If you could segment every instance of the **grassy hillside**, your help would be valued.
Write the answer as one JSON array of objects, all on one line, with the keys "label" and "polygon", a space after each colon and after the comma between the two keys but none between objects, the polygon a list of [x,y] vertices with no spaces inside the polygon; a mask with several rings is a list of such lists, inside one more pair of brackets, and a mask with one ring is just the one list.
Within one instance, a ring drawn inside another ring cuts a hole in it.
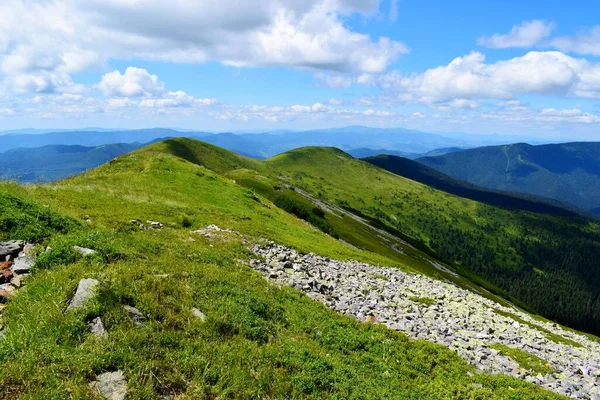
[{"label": "grassy hillside", "polygon": [[[254,167],[271,176],[276,176],[269,164],[259,164],[192,141],[174,140],[141,149],[79,176],[49,185],[23,187],[0,184],[0,237],[29,239],[52,249],[39,257],[37,271],[3,312],[4,337],[0,351],[0,397],[34,399],[94,398],[88,382],[101,372],[119,369],[127,376],[130,399],[158,399],[167,396],[192,399],[337,398],[351,399],[412,398],[540,399],[557,397],[525,382],[507,377],[477,374],[453,352],[428,342],[408,340],[404,335],[376,325],[360,323],[335,313],[293,289],[274,287],[239,261],[251,257],[239,238],[214,242],[189,232],[209,224],[232,228],[254,239],[266,237],[305,252],[315,252],[327,256],[401,267],[398,261],[376,253],[357,250],[325,234],[279,208],[263,196],[200,164],[222,171]],[[99,294],[85,309],[63,312],[81,278],[97,278],[100,282]],[[100,315],[109,333],[107,338],[91,337],[85,324]],[[137,328],[124,314],[123,304],[137,307],[149,319]],[[141,230],[131,220],[155,220],[166,225],[161,230]],[[72,245],[93,247],[98,253],[85,259],[73,252]],[[205,323],[191,315],[191,306],[207,314]],[[350,163],[343,153],[332,153]],[[359,163],[366,171],[374,167]]]},{"label": "grassy hillside", "polygon": [[20,148],[7,151],[0,155],[0,178],[9,179],[25,183],[46,182],[65,178],[98,166],[118,156],[143,146],[139,144],[126,144],[122,143],[104,145],[96,147],[87,147],[75,145],[52,145],[35,148]]},{"label": "grassy hillside", "polygon": [[600,207],[600,143],[568,143],[560,144],[533,146],[526,144],[486,147],[433,157],[421,158],[417,161],[453,177],[488,188],[521,193],[526,193],[549,198],[572,204],[583,209],[593,211]]},{"label": "grassy hillside", "polygon": [[382,170],[374,166],[352,158],[339,150],[324,148],[304,148],[277,156],[267,161],[268,165],[284,173],[288,182],[309,192],[319,198],[362,214],[415,240],[424,243],[441,258],[455,262],[456,270],[466,276],[473,272],[489,281],[537,312],[571,326],[593,332],[600,330],[600,271],[596,261],[600,256],[600,228],[598,222],[578,217],[560,217],[498,208],[463,198],[457,197]]}]

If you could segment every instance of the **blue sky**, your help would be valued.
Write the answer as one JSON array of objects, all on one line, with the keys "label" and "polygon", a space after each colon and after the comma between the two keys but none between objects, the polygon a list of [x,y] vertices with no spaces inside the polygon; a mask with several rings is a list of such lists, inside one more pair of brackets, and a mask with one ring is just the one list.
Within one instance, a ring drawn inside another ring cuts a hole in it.
[{"label": "blue sky", "polygon": [[258,3],[239,0],[135,0],[4,0],[0,5],[0,129],[37,128],[72,128],[92,126],[138,128],[159,126],[204,130],[303,129],[357,125],[410,128],[433,132],[500,133],[567,139],[600,139],[600,4],[594,1],[524,1],[342,0],[265,0]]}]

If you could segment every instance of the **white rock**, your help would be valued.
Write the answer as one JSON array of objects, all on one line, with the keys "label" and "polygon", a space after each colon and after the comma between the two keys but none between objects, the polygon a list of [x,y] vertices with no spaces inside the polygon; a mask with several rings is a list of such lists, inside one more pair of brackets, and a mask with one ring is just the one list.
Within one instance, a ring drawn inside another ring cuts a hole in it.
[{"label": "white rock", "polygon": [[96,253],[96,251],[91,249],[78,246],[73,246],[73,249],[80,254],[85,257]]},{"label": "white rock", "polygon": [[127,394],[127,384],[124,376],[121,371],[116,371],[114,372],[108,372],[101,374],[96,377],[96,381],[91,382],[89,386],[107,400],[124,400]]},{"label": "white rock", "polygon": [[99,337],[105,337],[107,334],[102,321],[100,317],[96,317],[88,326],[92,335]]},{"label": "white rock", "polygon": [[97,286],[99,285],[99,281],[95,279],[82,279],[79,283],[75,294],[68,306],[67,311],[83,307],[87,301],[88,301],[95,295]]},{"label": "white rock", "polygon": [[206,318],[205,314],[203,313],[198,309],[194,307],[193,306],[192,311],[193,315],[198,318],[202,321],[204,321]]},{"label": "white rock", "polygon": [[148,319],[136,308],[128,305],[123,305],[124,308],[127,313],[128,316],[133,323],[137,326],[142,325],[140,324]]}]

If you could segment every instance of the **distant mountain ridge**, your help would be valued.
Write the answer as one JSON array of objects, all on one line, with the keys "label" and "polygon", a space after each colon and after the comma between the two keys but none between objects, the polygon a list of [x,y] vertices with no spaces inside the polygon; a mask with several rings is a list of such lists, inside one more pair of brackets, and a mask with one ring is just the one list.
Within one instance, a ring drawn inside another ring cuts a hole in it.
[{"label": "distant mountain ridge", "polygon": [[406,158],[412,160],[423,157],[441,155],[464,150],[463,148],[453,147],[448,148],[443,148],[432,150],[428,152],[424,153],[413,153],[382,149],[361,148],[353,149],[346,150],[346,152],[356,158],[363,158],[382,155],[389,155]]},{"label": "distant mountain ridge", "polygon": [[378,155],[380,156],[367,157],[362,160],[396,174],[452,194],[491,205],[511,209],[565,216],[576,216],[577,211],[569,209],[568,205],[558,204],[555,200],[532,197],[527,198],[522,195],[496,191],[479,187],[464,181],[458,180],[416,161],[391,155]]},{"label": "distant mountain ridge", "polygon": [[138,143],[128,144],[120,143],[90,147],[75,145],[50,145],[32,149],[20,148],[10,150],[0,154],[0,178],[19,181],[23,183],[46,182],[62,179],[77,174],[105,163],[120,155],[133,151],[144,145]]},{"label": "distant mountain ridge", "polygon": [[187,134],[168,129],[157,128],[153,129],[134,130],[116,131],[77,131],[55,132],[39,134],[10,134],[0,136],[0,153],[9,150],[17,148],[33,148],[51,145],[77,145],[81,146],[92,147],[109,144],[122,143],[147,143],[160,138],[183,136],[193,136],[200,137],[211,134],[200,132],[195,132]]},{"label": "distant mountain ridge", "polygon": [[532,146],[524,143],[500,146],[493,146],[467,150],[460,152],[433,157],[418,158],[417,161],[452,177],[486,188],[534,195],[549,198],[570,204],[600,215],[600,142],[576,142],[569,143]]},{"label": "distant mountain ridge", "polygon": [[[61,131],[33,130],[29,129],[6,132],[0,132],[0,153],[15,148],[32,148],[50,145],[78,145],[90,147],[115,143],[146,143],[159,138],[178,137],[193,137],[256,158],[267,158],[280,153],[304,146],[333,146],[347,151],[360,148],[381,149],[398,155],[405,154],[424,154],[434,150],[453,148],[470,148],[488,145],[513,143],[513,136],[503,135],[437,134],[401,128],[375,128],[360,126],[351,126],[339,128],[298,131],[277,131],[261,133],[213,133],[201,131],[166,129],[160,128],[133,130],[90,129]],[[533,142],[540,139],[519,137],[519,139]]]}]

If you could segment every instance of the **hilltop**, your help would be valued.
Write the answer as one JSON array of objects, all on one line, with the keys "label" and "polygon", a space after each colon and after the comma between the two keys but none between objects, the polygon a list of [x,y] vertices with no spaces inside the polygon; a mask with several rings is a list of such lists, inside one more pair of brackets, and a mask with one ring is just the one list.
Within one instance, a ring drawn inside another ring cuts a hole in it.
[{"label": "hilltop", "polygon": [[596,213],[600,207],[600,149],[600,143],[573,143],[542,145],[534,146],[522,143],[473,149],[434,157],[417,158],[417,161],[448,175],[482,187],[506,191],[529,194],[548,198],[571,204],[576,207]]},{"label": "hilltop", "polygon": [[[499,296],[518,299],[518,294],[494,285],[505,282],[484,270],[478,277],[470,265],[460,265],[445,253],[432,223],[441,228],[455,226],[461,236],[474,235],[487,252],[493,231],[504,230],[500,244],[520,257],[530,256],[514,236],[526,224],[531,238],[546,236],[566,241],[569,236],[578,237],[580,246],[566,253],[565,262],[586,249],[591,256],[599,228],[585,218],[549,216],[499,209],[447,194],[367,164],[333,148],[305,148],[259,162],[192,139],[169,139],[137,150],[77,176],[47,185],[0,184],[0,239],[20,239],[38,244],[32,251],[38,255],[32,274],[4,311],[0,382],[5,398],[91,398],[90,383],[106,372],[118,371],[127,379],[128,397],[149,399],[175,395],[185,398],[532,398],[556,398],[525,379],[561,393],[592,393],[597,350],[594,340],[522,311]],[[480,367],[483,356],[506,362],[505,376],[478,371],[455,352],[442,345],[441,332],[448,341],[479,343],[468,362]],[[429,322],[437,312],[452,329],[427,331],[407,319],[404,326],[391,326],[380,312],[397,307],[411,307],[413,317]],[[543,260],[547,288],[561,296],[562,284],[595,279],[584,269],[573,271]],[[301,294],[330,296],[355,280],[360,283],[353,298],[359,310],[345,313]],[[97,293],[86,306],[74,311],[64,312],[82,278],[97,280]],[[390,299],[384,290],[379,298],[368,297],[380,285],[396,283],[402,278],[416,281],[411,290],[423,290],[424,298],[395,291]],[[477,320],[449,314],[457,296],[469,299],[464,305],[477,308]],[[360,262],[365,272],[345,283],[330,271]],[[542,351],[529,348],[529,344],[568,353],[562,365]],[[88,324],[100,318],[107,334],[98,338],[89,332]],[[497,332],[480,332],[483,315],[493,319]],[[581,286],[571,293],[591,297],[594,289]],[[501,334],[505,328],[508,343],[491,348]],[[93,249],[96,253],[83,257],[72,246]],[[267,278],[295,288],[272,285],[260,275],[266,270]],[[585,375],[577,375],[575,364],[589,369]],[[456,259],[472,248],[456,248]],[[493,266],[510,271],[510,258],[504,265]],[[553,282],[555,276],[565,276],[564,282]],[[499,259],[507,254],[494,247]],[[371,316],[360,310],[371,306]]]}]

